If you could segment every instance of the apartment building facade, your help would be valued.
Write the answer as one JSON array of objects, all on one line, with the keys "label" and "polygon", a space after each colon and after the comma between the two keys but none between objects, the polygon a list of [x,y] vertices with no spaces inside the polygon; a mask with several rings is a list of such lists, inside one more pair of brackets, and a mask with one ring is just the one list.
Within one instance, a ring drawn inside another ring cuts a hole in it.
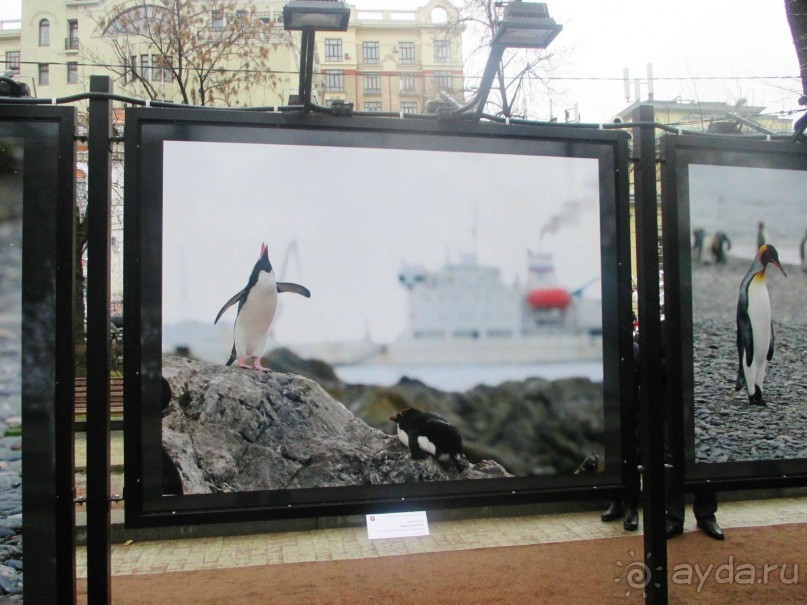
[{"label": "apartment building facade", "polygon": [[[407,11],[366,11],[352,6],[350,25],[346,32],[318,32],[316,38],[314,92],[318,102],[327,104],[336,99],[352,102],[357,110],[393,112],[422,112],[426,102],[446,94],[463,101],[463,61],[460,28],[450,26],[459,19],[459,10],[446,0],[429,0],[419,8]],[[115,50],[109,39],[110,33],[138,26],[145,27],[150,15],[143,12],[144,0],[24,0],[21,21],[0,23],[0,60],[2,69],[12,71],[18,80],[29,85],[34,97],[58,98],[88,91],[90,75],[110,75],[117,93],[181,102],[178,83],[164,64],[173,58],[161,56],[144,37],[126,36],[126,51]],[[268,70],[272,77],[261,84],[247,86],[226,102],[215,98],[211,104],[250,106],[285,105],[298,88],[300,33],[283,31],[282,10],[287,0],[245,0],[235,11],[209,10],[199,29],[217,31],[250,10],[267,27],[251,41],[257,51],[268,46]],[[146,82],[130,77],[135,70]]]}]

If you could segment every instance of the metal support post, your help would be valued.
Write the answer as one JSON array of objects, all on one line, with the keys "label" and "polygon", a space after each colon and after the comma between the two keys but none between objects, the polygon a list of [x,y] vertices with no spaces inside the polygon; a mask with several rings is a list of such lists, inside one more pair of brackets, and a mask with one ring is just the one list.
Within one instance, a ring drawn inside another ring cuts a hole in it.
[{"label": "metal support post", "polygon": [[506,47],[501,45],[493,45],[490,50],[487,62],[481,79],[479,88],[476,96],[477,100],[477,104],[475,112],[475,117],[478,121],[481,117],[497,71],[500,66],[503,55]]},{"label": "metal support post", "polygon": [[637,257],[637,275],[639,303],[639,354],[641,436],[643,467],[643,518],[645,563],[647,572],[646,603],[653,605],[665,605],[668,601],[664,443],[664,413],[657,403],[665,400],[663,377],[660,313],[658,205],[656,178],[654,111],[651,105],[642,105],[632,114],[632,121],[644,124],[633,129],[634,159],[634,191]]},{"label": "metal support post", "polygon": [[[87,290],[87,498],[87,555],[88,605],[108,605],[111,601],[110,421],[110,315],[111,175],[110,139],[112,135],[112,102],[108,99],[92,99],[89,103],[88,207],[87,212],[88,237]],[[105,76],[90,76],[90,91],[94,93],[112,93],[111,79]]]},{"label": "metal support post", "polygon": [[76,604],[75,574],[74,449],[73,435],[74,355],[73,305],[74,301],[75,151],[75,111],[64,112],[58,138],[50,136],[33,147],[42,148],[47,157],[26,157],[23,172],[23,196],[26,218],[23,223],[23,273],[21,377],[22,381],[22,452],[23,474],[22,480],[23,530],[25,548],[24,597],[28,603]]},{"label": "metal support post", "polygon": [[315,47],[315,30],[302,29],[299,81],[299,96],[304,106],[304,112],[310,111],[312,103],[311,99],[312,93],[313,67]]}]

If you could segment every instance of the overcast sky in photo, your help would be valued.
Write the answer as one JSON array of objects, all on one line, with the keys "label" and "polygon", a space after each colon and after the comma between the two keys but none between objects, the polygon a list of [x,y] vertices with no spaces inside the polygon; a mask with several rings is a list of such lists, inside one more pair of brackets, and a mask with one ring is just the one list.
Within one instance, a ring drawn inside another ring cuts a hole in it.
[{"label": "overcast sky in photo", "polygon": [[[433,271],[473,253],[481,264],[498,268],[505,285],[525,284],[528,250],[553,252],[560,285],[574,290],[600,277],[599,194],[597,160],[499,154],[262,144],[165,142],[163,201],[163,322],[168,323],[194,320],[211,324],[222,305],[245,286],[264,241],[279,281],[298,282],[312,290],[311,300],[289,293],[280,295],[281,310],[275,333],[278,342],[316,342],[324,340],[359,340],[368,334],[377,342],[390,342],[400,335],[406,324],[406,293],[397,276],[404,265],[421,265]],[[598,280],[584,292],[588,298],[600,299]],[[235,321],[235,306],[222,319]]]},{"label": "overcast sky in photo", "polygon": [[[563,119],[563,111],[577,103],[582,122],[607,122],[627,105],[622,79],[624,67],[629,69],[630,79],[642,79],[641,98],[647,99],[647,63],[653,63],[655,100],[717,101],[735,103],[743,98],[751,105],[765,106],[769,112],[797,110],[800,91],[798,64],[786,18],[783,0],[763,2],[738,2],[734,0],[678,0],[674,3],[655,0],[621,0],[615,3],[596,0],[552,0],[547,3],[551,16],[565,27],[549,49],[560,54],[548,85],[553,92],[552,114]],[[353,4],[360,9],[413,9],[426,0],[359,0]],[[0,0],[0,20],[20,17],[20,0]],[[549,106],[535,109],[542,118],[549,118]],[[634,102],[634,87],[631,83],[629,100]]]}]

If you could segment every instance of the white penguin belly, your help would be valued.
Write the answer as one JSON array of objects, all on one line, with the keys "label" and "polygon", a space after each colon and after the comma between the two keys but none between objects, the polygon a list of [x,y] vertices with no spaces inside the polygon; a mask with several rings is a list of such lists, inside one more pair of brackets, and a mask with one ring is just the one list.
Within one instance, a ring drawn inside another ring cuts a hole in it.
[{"label": "white penguin belly", "polygon": [[234,330],[234,340],[237,356],[259,356],[263,353],[267,338],[269,329],[276,313],[278,299],[276,281],[273,274],[262,272],[259,277],[257,282],[251,289],[245,302],[241,308],[236,319]]},{"label": "white penguin belly", "polygon": [[769,296],[764,279],[754,279],[748,286],[748,314],[753,336],[753,360],[751,364],[747,364],[747,359],[745,360],[746,374],[746,380],[749,393],[753,393],[755,385],[761,385],[764,376],[767,363],[766,358],[770,347],[771,335],[771,314]]},{"label": "white penguin belly", "polygon": [[417,440],[418,444],[422,450],[429,453],[434,456],[436,456],[436,447],[427,437],[423,436],[419,436]]},{"label": "white penguin belly", "polygon": [[397,429],[397,436],[404,446],[409,447],[409,439],[408,434],[399,427]]}]

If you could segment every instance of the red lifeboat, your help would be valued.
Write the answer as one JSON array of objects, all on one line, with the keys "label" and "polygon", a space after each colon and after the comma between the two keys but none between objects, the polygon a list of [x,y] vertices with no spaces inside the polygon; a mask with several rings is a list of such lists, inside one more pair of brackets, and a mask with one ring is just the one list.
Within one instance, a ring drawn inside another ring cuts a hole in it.
[{"label": "red lifeboat", "polygon": [[571,304],[572,300],[571,295],[564,288],[546,288],[544,289],[538,289],[530,291],[527,297],[527,300],[530,306],[535,309],[559,309],[564,310]]}]

